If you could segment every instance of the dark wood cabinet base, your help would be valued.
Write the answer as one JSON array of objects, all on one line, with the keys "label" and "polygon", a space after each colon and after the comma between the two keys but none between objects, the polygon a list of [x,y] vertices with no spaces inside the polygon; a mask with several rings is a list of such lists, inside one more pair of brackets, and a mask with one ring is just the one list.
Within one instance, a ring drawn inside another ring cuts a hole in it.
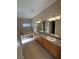
[{"label": "dark wood cabinet base", "polygon": [[61,48],[60,47],[55,45],[56,44],[51,43],[47,40],[43,38],[40,36],[38,37],[37,37],[36,41],[43,47],[52,55],[57,59],[61,59]]}]

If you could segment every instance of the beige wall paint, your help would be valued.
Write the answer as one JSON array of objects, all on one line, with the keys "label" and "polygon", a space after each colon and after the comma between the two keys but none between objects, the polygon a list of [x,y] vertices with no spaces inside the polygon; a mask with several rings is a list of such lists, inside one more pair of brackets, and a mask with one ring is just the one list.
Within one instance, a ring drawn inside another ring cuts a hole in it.
[{"label": "beige wall paint", "polygon": [[59,0],[57,1],[45,10],[43,11],[35,17],[34,18],[34,19],[45,20],[46,20],[51,17],[57,15],[61,14],[61,1]]}]

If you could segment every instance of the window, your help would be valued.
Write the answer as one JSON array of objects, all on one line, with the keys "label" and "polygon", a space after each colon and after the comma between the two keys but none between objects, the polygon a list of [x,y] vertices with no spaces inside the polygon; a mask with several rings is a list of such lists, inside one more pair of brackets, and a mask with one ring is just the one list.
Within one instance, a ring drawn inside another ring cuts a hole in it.
[{"label": "window", "polygon": [[23,25],[24,29],[26,27],[31,27],[31,24],[29,23],[24,23]]}]

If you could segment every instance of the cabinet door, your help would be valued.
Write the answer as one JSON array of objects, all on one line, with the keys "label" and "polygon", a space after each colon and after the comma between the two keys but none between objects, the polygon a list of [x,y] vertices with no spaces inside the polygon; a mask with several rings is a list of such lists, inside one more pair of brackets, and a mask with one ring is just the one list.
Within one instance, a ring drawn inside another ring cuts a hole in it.
[{"label": "cabinet door", "polygon": [[47,50],[48,50],[49,53],[53,55],[56,59],[61,59],[61,51],[60,47],[56,46],[55,44],[51,43],[47,40],[41,37],[38,37],[37,42],[43,47]]},{"label": "cabinet door", "polygon": [[41,38],[42,37],[37,37],[37,41],[41,46],[43,43],[43,42]]},{"label": "cabinet door", "polygon": [[61,53],[61,51],[60,47],[59,47],[54,44],[49,42],[45,39],[41,40],[44,42],[43,45],[43,47],[47,49],[49,52],[50,53],[54,56],[57,58],[55,59],[60,59],[61,55],[60,51]]},{"label": "cabinet door", "polygon": [[43,47],[47,49],[48,51],[49,47],[48,42],[47,43],[46,39],[41,40],[43,41]]},{"label": "cabinet door", "polygon": [[61,55],[61,49],[57,46],[53,44],[49,44],[49,51],[52,55],[56,57],[56,59],[60,59]]},{"label": "cabinet door", "polygon": [[57,59],[61,59],[61,48],[59,47],[57,51]]}]

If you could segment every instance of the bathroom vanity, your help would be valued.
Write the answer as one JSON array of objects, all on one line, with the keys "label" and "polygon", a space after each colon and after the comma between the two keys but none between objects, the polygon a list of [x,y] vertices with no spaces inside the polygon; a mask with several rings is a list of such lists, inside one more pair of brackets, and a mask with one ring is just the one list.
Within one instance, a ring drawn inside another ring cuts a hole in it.
[{"label": "bathroom vanity", "polygon": [[[47,20],[37,20],[36,22],[36,26],[35,37],[37,42],[48,51],[51,55],[55,57],[55,59],[61,59],[61,20],[60,19],[58,20],[51,20],[53,21]],[[55,14],[54,16],[56,16]]]},{"label": "bathroom vanity", "polygon": [[58,39],[54,39],[56,38],[52,39],[50,35],[50,38],[49,36],[44,34],[37,33],[35,34],[36,40],[42,47],[43,47],[53,56],[57,59],[61,59],[61,41]]}]

